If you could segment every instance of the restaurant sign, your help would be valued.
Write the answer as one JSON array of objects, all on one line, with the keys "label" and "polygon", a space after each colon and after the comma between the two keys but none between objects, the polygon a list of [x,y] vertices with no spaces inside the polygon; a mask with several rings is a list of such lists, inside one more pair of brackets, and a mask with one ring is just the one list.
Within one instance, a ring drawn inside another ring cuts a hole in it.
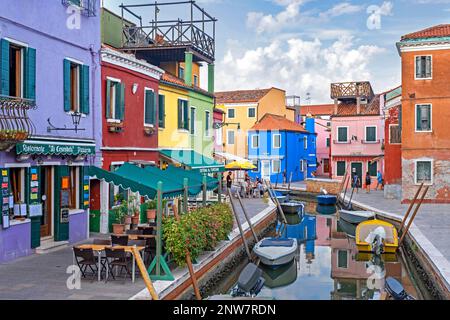
[{"label": "restaurant sign", "polygon": [[24,142],[26,143],[20,143],[16,145],[16,151],[18,155],[23,154],[53,155],[72,155],[76,156],[81,155],[95,155],[95,145],[69,144],[52,144],[30,143]]}]

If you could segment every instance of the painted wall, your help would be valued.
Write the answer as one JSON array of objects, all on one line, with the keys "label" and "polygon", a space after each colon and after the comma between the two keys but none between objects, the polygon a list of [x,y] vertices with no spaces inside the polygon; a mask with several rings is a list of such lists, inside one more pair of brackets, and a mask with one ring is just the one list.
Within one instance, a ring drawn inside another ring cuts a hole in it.
[{"label": "painted wall", "polygon": [[[262,165],[261,161],[270,161],[270,180],[274,183],[278,182],[283,183],[283,172],[286,172],[286,181],[289,182],[292,173],[292,182],[302,181],[312,177],[312,172],[316,171],[316,149],[315,142],[316,138],[315,134],[295,132],[277,131],[249,131],[248,142],[249,148],[248,152],[250,160],[258,160],[258,171],[249,173],[252,178],[262,177]],[[281,148],[274,148],[273,143],[274,135],[281,134]],[[274,172],[273,164],[272,160],[281,160],[281,173]],[[259,148],[253,148],[251,141],[253,135],[259,135]],[[300,161],[304,159],[307,163],[306,172],[300,171]],[[305,150],[303,142],[305,136],[308,140],[307,148]]]},{"label": "painted wall", "polygon": [[31,247],[31,225],[29,221],[26,223],[21,223],[16,225],[12,225],[9,229],[0,229],[0,263],[1,263],[17,259],[17,258],[29,255],[35,251]]},{"label": "painted wall", "polygon": [[87,223],[88,219],[88,217],[87,212],[83,212],[78,214],[73,214],[69,216],[69,243],[76,243],[81,241],[89,237],[87,229],[88,227]]},{"label": "painted wall", "polygon": [[[107,149],[103,154],[103,168],[109,170],[111,161],[124,161],[135,160],[158,161],[158,122],[155,123],[155,134],[149,136],[145,134],[144,129],[145,93],[145,88],[153,89],[157,97],[159,88],[158,80],[140,73],[129,70],[106,62],[102,62],[102,101],[103,147],[118,148],[122,149],[113,151]],[[107,77],[118,79],[125,85],[125,111],[122,132],[110,132],[107,125],[106,108],[106,89]],[[138,84],[138,89],[135,95],[132,91],[133,84]],[[136,149],[147,149],[146,152]],[[136,150],[129,150],[134,148]]]},{"label": "painted wall", "polygon": [[[122,17],[102,7],[101,12],[101,37],[102,43],[107,44],[113,47],[118,48],[122,47],[122,32],[119,31],[123,28],[122,21]],[[125,26],[130,26],[134,25],[133,23],[124,19]]]},{"label": "painted wall", "polygon": [[158,141],[159,148],[165,148],[190,149],[190,144],[189,131],[181,129],[178,129],[178,120],[177,116],[178,110],[178,99],[189,100],[188,91],[184,90],[164,84],[161,84],[159,88],[159,93],[165,96],[165,128],[159,128]]},{"label": "painted wall", "polygon": [[[317,160],[320,164],[317,169],[318,175],[323,176],[329,177],[330,172],[325,172],[324,167],[324,159],[330,160],[330,151],[331,141],[330,137],[331,133],[325,128],[328,123],[332,123],[330,119],[315,119],[316,123],[315,129],[317,134]],[[327,146],[327,139],[330,139],[330,146]],[[331,167],[331,160],[330,162],[330,169]]]},{"label": "painted wall", "polygon": [[[73,13],[67,13],[67,8],[59,1],[44,6],[38,1],[16,0],[3,0],[2,6],[9,9],[0,12],[0,37],[13,39],[36,49],[36,99],[37,109],[28,112],[36,128],[36,136],[42,136],[56,138],[71,138],[96,140],[98,149],[101,141],[100,102],[100,75],[99,60],[100,38],[100,16],[88,17],[81,15],[79,28],[69,29],[66,22],[72,18]],[[47,132],[47,119],[50,118],[51,122],[58,127],[62,126],[73,127],[71,115],[64,111],[63,68],[63,62],[65,58],[74,59],[90,67],[90,114],[81,119],[80,127],[86,131],[57,131]],[[99,165],[100,155],[98,150],[97,157],[91,160]],[[98,2],[95,1],[98,14]],[[46,19],[42,17],[52,17]]]},{"label": "painted wall", "polygon": [[386,142],[385,143],[385,164],[384,179],[386,184],[402,184],[402,154],[401,149],[402,145],[394,143],[391,145],[389,136],[390,134],[389,130],[390,125],[394,125],[399,124],[399,120],[400,106],[396,106],[386,110],[385,131]]},{"label": "painted wall", "polygon": [[[223,129],[221,128],[219,129],[215,129],[214,132],[214,151],[217,152],[223,152],[224,147],[223,144],[224,140],[223,133]],[[214,123],[223,123],[224,114],[222,112],[218,112],[214,111],[213,117],[214,119]]]},{"label": "painted wall", "polygon": [[[195,107],[196,112],[195,131],[195,135],[189,135],[190,145],[191,149],[210,158],[213,156],[214,144],[213,140],[214,132],[212,127],[213,123],[213,119],[214,99],[205,95],[195,92],[189,90],[189,107]],[[209,128],[208,133],[206,130],[206,112],[209,112]]]},{"label": "painted wall", "polygon": [[[450,203],[450,145],[449,141],[450,131],[450,108],[450,88],[448,84],[448,70],[450,70],[450,50],[430,50],[422,51],[407,52],[402,52],[401,56],[402,68],[402,85],[403,89],[402,104],[403,113],[402,120],[402,161],[403,201],[407,202],[413,198],[418,186],[415,182],[415,162],[421,159],[433,161],[433,182],[424,202]],[[432,104],[432,132],[415,132],[415,104]],[[416,55],[432,55],[432,70],[433,78],[429,80],[415,80],[415,59]],[[414,93],[414,97],[409,96]]]}]

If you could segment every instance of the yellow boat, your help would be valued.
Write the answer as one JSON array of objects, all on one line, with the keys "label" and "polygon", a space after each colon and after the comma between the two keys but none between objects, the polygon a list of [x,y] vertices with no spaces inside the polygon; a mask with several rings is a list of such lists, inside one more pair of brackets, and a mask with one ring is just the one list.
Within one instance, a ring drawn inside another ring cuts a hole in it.
[{"label": "yellow boat", "polygon": [[383,241],[383,253],[388,253],[392,254],[396,253],[398,246],[398,234],[396,228],[391,224],[381,220],[371,220],[360,223],[357,227],[356,230],[356,244],[359,252],[373,252],[374,250],[371,243],[365,242],[370,233],[379,227],[382,227],[385,231],[386,237]]}]

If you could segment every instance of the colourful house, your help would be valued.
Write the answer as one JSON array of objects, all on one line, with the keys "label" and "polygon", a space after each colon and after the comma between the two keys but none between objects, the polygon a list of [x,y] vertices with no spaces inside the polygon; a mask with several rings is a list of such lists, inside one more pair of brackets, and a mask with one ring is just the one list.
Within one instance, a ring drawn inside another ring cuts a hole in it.
[{"label": "colourful house", "polygon": [[385,161],[384,180],[385,184],[384,189],[384,197],[390,199],[401,199],[402,172],[401,139],[401,135],[402,97],[402,88],[401,86],[384,93],[384,107],[383,109],[385,121],[384,127],[386,140],[384,154],[385,152]]},{"label": "colourful house", "polygon": [[331,150],[332,174],[333,179],[342,179],[345,175],[347,171],[354,172],[359,176],[361,182],[361,186],[365,184],[366,173],[368,172],[372,178],[372,186],[376,186],[376,177],[379,170],[382,174],[384,170],[384,120],[380,106],[384,104],[382,95],[375,95],[369,82],[352,82],[348,83],[336,83],[331,85],[331,98],[335,100],[334,110],[331,118],[332,120],[331,134],[332,138]]},{"label": "colourful house", "polygon": [[450,130],[449,122],[450,116],[450,88],[448,79],[450,67],[450,25],[439,25],[403,36],[397,44],[402,64],[402,174],[402,198],[403,202],[411,201],[418,187],[422,182],[430,187],[425,202],[434,203],[450,203],[450,146],[449,142]]},{"label": "colourful house", "polygon": [[248,131],[248,157],[258,168],[250,173],[250,177],[268,179],[275,184],[277,182],[282,183],[302,181],[313,176],[311,174],[317,170],[316,145],[316,137],[314,119],[309,117],[306,121],[306,128],[282,116],[267,113]]},{"label": "colourful house", "polygon": [[270,88],[268,89],[246,90],[237,91],[217,92],[216,97],[217,107],[221,109],[225,112],[223,132],[224,142],[224,152],[244,158],[248,158],[248,131],[268,113],[284,116],[293,121],[295,111],[290,108],[286,107],[286,95],[285,91],[277,88]]},{"label": "colourful house", "polygon": [[334,104],[324,104],[320,105],[305,105],[301,106],[301,111],[302,121],[306,121],[306,117],[313,117],[315,120],[315,130],[317,134],[317,159],[318,163],[317,174],[318,177],[331,177],[331,163],[330,159],[331,147],[331,115],[333,114]]},{"label": "colourful house", "polygon": [[[52,248],[82,241],[89,237],[89,178],[86,174],[86,167],[101,164],[100,142],[101,138],[100,78],[98,53],[100,49],[100,23],[98,1],[84,1],[75,6],[75,1],[52,1],[44,5],[40,2],[20,0],[4,0],[0,14],[1,56],[0,116],[2,120],[0,126],[0,173],[2,177],[2,216],[0,230],[0,263],[38,252],[45,252]],[[77,15],[79,19],[73,19],[73,15]]]}]

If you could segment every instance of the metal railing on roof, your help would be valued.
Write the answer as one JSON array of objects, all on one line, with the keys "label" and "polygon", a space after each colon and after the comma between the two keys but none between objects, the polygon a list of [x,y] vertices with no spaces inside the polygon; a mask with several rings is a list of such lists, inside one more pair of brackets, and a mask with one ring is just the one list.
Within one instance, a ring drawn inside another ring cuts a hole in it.
[{"label": "metal railing on roof", "polygon": [[67,7],[71,6],[75,6],[79,8],[80,9],[80,13],[88,17],[91,17],[96,16],[95,3],[96,0],[62,0],[62,4]]}]

